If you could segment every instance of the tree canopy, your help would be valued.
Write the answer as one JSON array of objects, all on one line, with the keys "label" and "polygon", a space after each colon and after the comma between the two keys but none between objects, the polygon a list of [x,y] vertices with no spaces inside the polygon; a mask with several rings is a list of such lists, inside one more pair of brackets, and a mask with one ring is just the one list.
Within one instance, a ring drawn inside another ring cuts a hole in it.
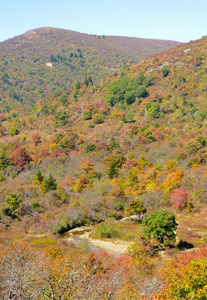
[{"label": "tree canopy", "polygon": [[144,226],[143,230],[143,234],[144,236],[153,240],[157,240],[160,244],[162,244],[166,246],[175,242],[176,238],[175,230],[176,230],[178,224],[177,224],[175,220],[175,216],[173,214],[166,211],[157,211],[152,214],[149,215],[144,218],[143,217],[142,225]]}]

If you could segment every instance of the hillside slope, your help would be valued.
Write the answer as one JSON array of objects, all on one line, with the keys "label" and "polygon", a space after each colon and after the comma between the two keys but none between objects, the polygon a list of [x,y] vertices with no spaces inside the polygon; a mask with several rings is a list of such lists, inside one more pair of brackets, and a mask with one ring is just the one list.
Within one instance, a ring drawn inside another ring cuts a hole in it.
[{"label": "hillside slope", "polygon": [[62,90],[73,87],[78,81],[83,82],[87,76],[91,75],[94,83],[98,82],[105,76],[110,75],[124,67],[137,62],[148,56],[173,47],[181,43],[172,41],[154,40],[125,37],[97,36],[85,34],[67,30],[52,28],[41,28],[29,31],[24,34],[0,43],[0,95],[1,99],[0,106],[0,111],[5,111],[17,106],[20,107],[24,104],[31,104],[46,95],[56,90]]},{"label": "hillside slope", "polygon": [[[85,295],[90,299],[189,299],[195,297],[206,300],[207,234],[207,42],[206,37],[152,56],[133,66],[127,67],[94,85],[88,77],[85,83],[77,84],[73,89],[66,86],[36,100],[31,111],[15,109],[0,114],[0,262],[1,299],[12,289],[12,296],[19,297],[20,293],[27,299],[43,299],[47,298],[84,299]],[[128,254],[111,256],[106,252],[114,249],[114,244],[122,247],[115,250],[122,252],[132,243]],[[148,238],[144,237],[143,227],[148,225],[142,220],[144,216],[152,217]],[[141,223],[132,221],[133,213],[142,213]],[[166,241],[174,245],[161,252]],[[96,247],[104,247],[107,251],[97,251]],[[90,252],[90,244],[95,247],[94,252]],[[178,224],[174,223],[174,215]],[[75,234],[80,234],[81,239]]]},{"label": "hillside slope", "polygon": [[[204,243],[207,237],[206,220],[207,126],[207,38],[179,46],[148,58],[133,67],[125,69],[113,76],[107,78],[99,84],[81,84],[75,88],[57,92],[36,101],[32,112],[17,110],[1,114],[0,189],[1,223],[3,228],[12,228],[17,231],[14,219],[19,218],[18,230],[30,232],[47,232],[61,233],[74,227],[99,222],[109,217],[121,218],[127,213],[130,202],[138,197],[149,211],[163,208],[181,212],[182,220],[178,229],[179,237],[196,245]],[[17,208],[8,211],[7,195],[19,198]],[[195,213],[190,224],[188,213]],[[202,212],[202,218],[198,218]]]}]

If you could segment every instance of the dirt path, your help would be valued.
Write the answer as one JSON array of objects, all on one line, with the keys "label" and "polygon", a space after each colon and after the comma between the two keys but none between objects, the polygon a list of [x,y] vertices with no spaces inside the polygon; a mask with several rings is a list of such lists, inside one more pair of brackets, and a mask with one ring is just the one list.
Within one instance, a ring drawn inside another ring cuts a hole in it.
[{"label": "dirt path", "polygon": [[83,239],[84,238],[88,240],[89,244],[93,245],[94,246],[105,250],[109,252],[110,253],[123,253],[127,251],[128,247],[132,244],[131,242],[117,241],[111,242],[113,241],[106,241],[95,239],[90,238],[89,236],[89,232],[87,232],[79,236]]},{"label": "dirt path", "polygon": [[[80,228],[74,229],[69,232],[70,236],[71,237],[67,238],[68,241],[72,241],[74,237],[77,237],[77,235],[74,235],[78,233],[78,237],[81,239],[86,239],[89,243],[92,246],[96,248],[103,249],[110,253],[117,254],[121,254],[126,252],[128,248],[132,243],[133,242],[115,241],[107,241],[95,239],[89,237],[89,234],[92,229],[89,227],[85,228]],[[83,231],[83,233],[80,232]],[[87,229],[87,233],[86,231]]]}]

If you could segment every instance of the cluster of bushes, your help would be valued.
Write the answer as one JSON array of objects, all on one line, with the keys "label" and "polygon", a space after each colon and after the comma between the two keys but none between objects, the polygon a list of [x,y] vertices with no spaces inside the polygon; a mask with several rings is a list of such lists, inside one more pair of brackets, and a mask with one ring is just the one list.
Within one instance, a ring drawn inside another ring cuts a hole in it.
[{"label": "cluster of bushes", "polygon": [[53,226],[52,234],[62,234],[74,228],[80,227],[85,225],[89,225],[100,222],[102,221],[99,216],[89,217],[91,216],[84,217],[86,216],[77,216],[72,219],[69,220],[67,216],[64,216],[58,223]]},{"label": "cluster of bushes", "polygon": [[154,77],[145,77],[143,73],[141,71],[140,73],[132,78],[124,77],[120,77],[116,80],[110,85],[108,86],[107,91],[105,95],[105,100],[108,105],[113,106],[117,103],[130,105],[135,102],[136,98],[141,99],[145,98],[149,95],[147,90],[147,86],[148,87],[153,84]]},{"label": "cluster of bushes", "polygon": [[97,236],[99,238],[116,238],[121,237],[121,233],[116,229],[115,219],[111,218],[106,218],[105,222],[97,225],[95,231],[95,236]]}]

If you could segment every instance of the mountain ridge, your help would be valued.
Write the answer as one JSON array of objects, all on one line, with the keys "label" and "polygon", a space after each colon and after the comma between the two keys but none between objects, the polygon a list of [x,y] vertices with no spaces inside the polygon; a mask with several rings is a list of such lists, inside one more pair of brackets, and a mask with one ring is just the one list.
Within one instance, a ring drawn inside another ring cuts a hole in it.
[{"label": "mountain ridge", "polygon": [[[19,107],[25,104],[31,105],[36,99],[44,96],[58,89],[72,88],[78,81],[82,82],[90,74],[95,84],[106,76],[110,76],[117,71],[139,61],[145,57],[164,50],[180,43],[176,42],[133,38],[125,37],[118,37],[98,36],[80,33],[73,31],[46,27],[28,31],[24,34],[0,43],[0,96],[2,100],[0,104],[0,111],[10,110],[15,103],[15,99],[20,99],[16,102]],[[10,89],[10,94],[5,92]]]}]

